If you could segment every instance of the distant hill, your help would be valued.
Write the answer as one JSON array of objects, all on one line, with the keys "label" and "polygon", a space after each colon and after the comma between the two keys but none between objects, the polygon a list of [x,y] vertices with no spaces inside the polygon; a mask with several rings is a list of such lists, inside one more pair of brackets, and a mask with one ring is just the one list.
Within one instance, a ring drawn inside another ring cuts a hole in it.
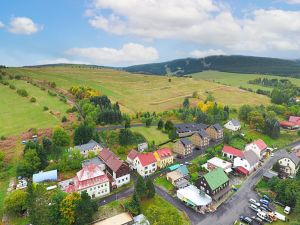
[{"label": "distant hill", "polygon": [[234,56],[211,56],[203,58],[191,58],[179,59],[171,61],[159,63],[147,64],[131,66],[122,68],[126,71],[134,73],[140,73],[158,75],[163,75],[170,74],[178,76],[183,76],[189,74],[210,70],[225,72],[237,73],[254,74],[264,74],[281,75],[293,77],[300,77],[300,60],[291,60],[272,58],[263,57],[243,56],[236,55]]}]

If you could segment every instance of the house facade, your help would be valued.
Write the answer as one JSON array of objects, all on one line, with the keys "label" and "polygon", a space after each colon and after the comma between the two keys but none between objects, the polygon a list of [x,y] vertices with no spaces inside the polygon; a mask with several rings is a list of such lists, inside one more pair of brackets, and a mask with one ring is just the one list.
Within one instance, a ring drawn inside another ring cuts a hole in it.
[{"label": "house facade", "polygon": [[288,176],[290,176],[294,177],[298,171],[299,170],[299,166],[300,158],[294,153],[290,153],[292,154],[285,154],[287,155],[278,160],[278,162],[281,168],[281,172],[282,172]]},{"label": "house facade", "polygon": [[187,138],[183,138],[181,139],[176,142],[175,143],[173,147],[173,151],[179,155],[182,156],[186,156],[191,154],[193,150],[193,146],[192,142],[188,139]]},{"label": "house facade", "polygon": [[197,187],[208,195],[211,196],[214,201],[218,201],[219,200],[231,190],[230,186],[229,185],[229,179],[222,168],[216,168],[216,169],[210,172],[199,178],[198,179],[195,183]]},{"label": "house facade", "polygon": [[128,153],[126,161],[131,169],[133,170],[137,168],[135,168],[134,159],[138,156],[139,152],[133,149],[134,150],[132,150]]},{"label": "house facade", "polygon": [[87,143],[82,145],[78,145],[73,148],[78,149],[83,156],[86,157],[88,156],[89,152],[93,152],[96,155],[98,155],[103,148],[100,144],[93,140],[91,140]]},{"label": "house facade", "polygon": [[164,168],[172,164],[174,159],[171,149],[167,148],[164,148],[156,150],[153,154],[157,161],[157,167],[160,168]]},{"label": "house facade", "polygon": [[206,128],[205,130],[209,136],[211,140],[216,141],[222,140],[223,138],[223,134],[224,130],[223,129],[220,125],[221,124],[216,124],[212,125]]},{"label": "house facade", "polygon": [[237,157],[243,158],[244,156],[244,155],[243,151],[240,150],[232,147],[230,146],[224,145],[223,150],[222,148],[222,153],[223,157],[225,157],[231,160],[232,161]]},{"label": "house facade", "polygon": [[134,159],[134,165],[136,169],[136,170],[142,177],[146,177],[154,173],[157,169],[157,161],[155,157],[152,152],[148,152],[150,153],[140,154]]},{"label": "house facade", "polygon": [[75,177],[72,179],[68,180],[68,184],[62,189],[68,193],[75,192],[81,193],[86,191],[91,198],[96,198],[110,193],[110,188],[109,179],[107,175],[102,171],[100,167],[94,164],[89,164],[91,165],[86,166],[78,172],[77,172]]},{"label": "house facade", "polygon": [[251,143],[246,145],[245,147],[245,151],[250,151],[250,150],[256,153],[256,154],[260,159],[265,155],[267,150],[267,146],[263,140],[259,139],[260,140],[257,140]]},{"label": "house facade", "polygon": [[247,175],[254,171],[258,166],[259,162],[259,158],[260,159],[254,151],[250,150],[248,151],[244,151],[244,153],[242,157],[238,157],[234,158],[234,164],[233,162],[234,169],[235,167],[237,171],[245,175]]},{"label": "house facade", "polygon": [[115,185],[119,187],[130,182],[130,170],[128,165],[117,157],[115,154],[108,149],[104,149],[99,153],[99,158],[105,163],[106,167],[106,172],[112,177],[114,181],[113,186]]},{"label": "house facade", "polygon": [[194,146],[197,148],[201,149],[209,146],[210,142],[210,138],[208,134],[203,130],[201,130],[197,132],[192,135],[191,140]]},{"label": "house facade", "polygon": [[233,119],[229,121],[224,125],[225,128],[231,131],[236,131],[240,130],[241,126],[240,122],[237,120]]}]

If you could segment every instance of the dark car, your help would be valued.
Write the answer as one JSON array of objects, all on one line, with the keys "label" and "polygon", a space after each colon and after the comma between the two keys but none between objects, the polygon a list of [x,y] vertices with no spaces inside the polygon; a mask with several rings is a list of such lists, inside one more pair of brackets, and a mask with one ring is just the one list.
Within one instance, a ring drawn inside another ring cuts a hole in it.
[{"label": "dark car", "polygon": [[253,220],[250,218],[246,216],[240,216],[240,220],[245,223],[250,224],[252,224]]},{"label": "dark car", "polygon": [[262,207],[266,209],[266,211],[271,212],[273,211],[271,208],[264,204],[260,207]]},{"label": "dark car", "polygon": [[271,202],[271,200],[267,195],[263,195],[263,197],[261,197],[269,202]]},{"label": "dark car", "polygon": [[258,217],[252,216],[251,218],[257,223],[255,224],[262,225],[263,225],[264,221],[263,223],[263,220]]}]

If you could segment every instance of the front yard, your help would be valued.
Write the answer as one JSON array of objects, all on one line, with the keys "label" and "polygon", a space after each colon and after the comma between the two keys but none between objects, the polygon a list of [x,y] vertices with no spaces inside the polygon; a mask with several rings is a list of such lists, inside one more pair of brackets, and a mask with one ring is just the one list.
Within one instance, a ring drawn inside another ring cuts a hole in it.
[{"label": "front yard", "polygon": [[171,183],[167,180],[165,176],[159,176],[161,177],[157,177],[154,181],[155,184],[161,187],[167,191],[167,192],[172,193],[172,192],[174,188],[172,184],[173,183]]}]

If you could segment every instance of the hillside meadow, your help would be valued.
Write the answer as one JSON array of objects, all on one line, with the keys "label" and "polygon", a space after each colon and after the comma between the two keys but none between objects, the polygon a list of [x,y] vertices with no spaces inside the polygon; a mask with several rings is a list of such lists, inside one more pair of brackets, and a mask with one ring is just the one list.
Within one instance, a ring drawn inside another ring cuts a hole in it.
[{"label": "hillside meadow", "polygon": [[216,83],[203,79],[195,79],[191,78],[155,76],[136,74],[132,74],[122,71],[107,69],[100,69],[84,67],[60,66],[54,67],[26,68],[12,68],[8,70],[16,75],[25,75],[38,80],[55,81],[58,87],[67,90],[74,85],[80,85],[89,86],[100,91],[104,94],[108,95],[113,101],[118,101],[121,106],[123,111],[132,114],[142,111],[154,111],[159,112],[180,107],[185,97],[192,96],[193,92],[197,91],[200,99],[191,99],[192,104],[196,104],[200,100],[204,100],[210,92],[215,97],[217,101],[232,107],[238,107],[246,102],[253,105],[260,104],[269,104],[269,98],[242,90],[236,87]]}]

